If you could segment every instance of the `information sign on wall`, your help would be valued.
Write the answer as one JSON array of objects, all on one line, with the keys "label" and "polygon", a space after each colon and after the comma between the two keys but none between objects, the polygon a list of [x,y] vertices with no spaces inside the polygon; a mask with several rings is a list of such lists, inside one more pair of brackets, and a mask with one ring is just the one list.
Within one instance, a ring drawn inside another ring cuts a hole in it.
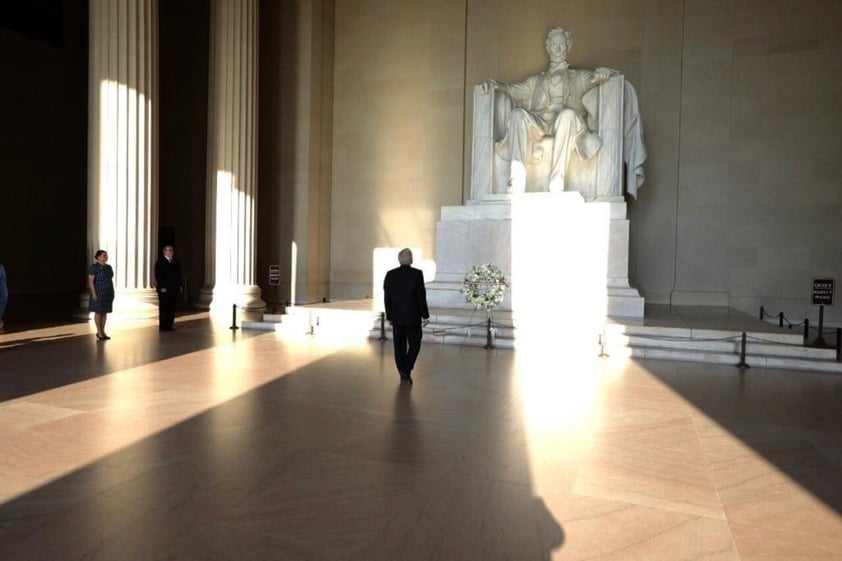
[{"label": "information sign on wall", "polygon": [[276,286],[280,284],[280,265],[270,265],[269,270],[269,285]]},{"label": "information sign on wall", "polygon": [[812,291],[812,305],[827,305],[829,306],[833,304],[834,283],[834,279],[828,278],[817,278],[813,280]]}]

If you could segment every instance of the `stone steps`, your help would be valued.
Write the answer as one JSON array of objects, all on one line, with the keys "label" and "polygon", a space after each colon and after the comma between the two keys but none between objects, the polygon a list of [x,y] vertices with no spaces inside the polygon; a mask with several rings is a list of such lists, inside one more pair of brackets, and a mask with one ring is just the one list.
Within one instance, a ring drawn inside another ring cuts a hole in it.
[{"label": "stone steps", "polygon": [[[742,332],[733,330],[697,329],[666,327],[648,327],[614,324],[607,329],[607,353],[612,355],[643,359],[667,360],[730,365],[739,364]],[[822,349],[803,346],[803,337],[798,333],[762,332],[746,332],[746,345],[745,362],[749,367],[794,369],[842,373],[842,364],[835,361],[836,349]]]},{"label": "stone steps", "polygon": [[[604,352],[613,357],[625,357],[648,360],[668,360],[728,365],[739,363],[742,331],[734,329],[642,325],[639,319],[612,318],[603,331]],[[380,315],[368,304],[336,303],[288,308],[287,314],[266,314],[261,322],[243,322],[242,329],[274,330],[283,336],[321,335],[333,333],[358,338],[391,339],[391,330],[387,322],[381,334]],[[747,330],[746,365],[757,368],[777,368],[842,373],[842,364],[835,361],[836,349],[820,349],[803,346],[803,339],[800,333],[759,325],[753,330]],[[431,309],[431,322],[424,330],[424,343],[483,347],[487,345],[486,316],[484,312],[452,308]],[[493,327],[493,347],[501,349],[515,349],[522,345],[509,312],[495,312],[492,317]],[[598,349],[599,335],[594,335],[594,349]]]}]

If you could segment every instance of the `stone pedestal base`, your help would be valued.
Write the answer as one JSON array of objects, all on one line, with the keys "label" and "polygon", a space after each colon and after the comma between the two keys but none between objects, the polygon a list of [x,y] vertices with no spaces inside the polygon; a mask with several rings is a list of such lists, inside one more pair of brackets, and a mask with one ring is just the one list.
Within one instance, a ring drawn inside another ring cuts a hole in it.
[{"label": "stone pedestal base", "polygon": [[[466,206],[449,206],[441,208],[441,220],[437,223],[436,266],[436,281],[427,284],[427,299],[430,307],[472,309],[460,292],[465,274],[475,265],[491,263],[501,268],[507,278],[511,279],[511,196],[500,196],[481,202],[470,201]],[[511,311],[511,297],[509,293],[497,309]]]},{"label": "stone pedestal base", "polygon": [[557,193],[535,193],[484,200],[457,207],[443,207],[437,229],[436,281],[427,285],[428,302],[431,307],[470,308],[460,293],[465,274],[475,265],[493,263],[502,269],[511,283],[511,291],[498,309],[513,312],[513,320],[522,322],[536,315],[552,315],[555,321],[610,316],[643,317],[644,299],[628,282],[629,223],[623,199],[587,202],[576,192]]}]

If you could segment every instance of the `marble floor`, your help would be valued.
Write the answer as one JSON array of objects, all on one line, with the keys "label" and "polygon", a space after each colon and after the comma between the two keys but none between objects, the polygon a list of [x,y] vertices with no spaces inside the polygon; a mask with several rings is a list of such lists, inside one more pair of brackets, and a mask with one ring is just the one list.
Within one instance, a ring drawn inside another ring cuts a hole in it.
[{"label": "marble floor", "polygon": [[87,323],[0,332],[0,560],[145,561],[299,560],[589,561],[794,561],[842,559],[842,377],[798,371],[746,370],[700,364],[599,358],[564,345],[513,351],[425,344],[411,386],[399,385],[389,342],[306,336],[284,340],[274,333],[233,331],[200,314],[179,317],[175,333],[159,333],[153,322],[109,326],[113,340],[98,343]]}]

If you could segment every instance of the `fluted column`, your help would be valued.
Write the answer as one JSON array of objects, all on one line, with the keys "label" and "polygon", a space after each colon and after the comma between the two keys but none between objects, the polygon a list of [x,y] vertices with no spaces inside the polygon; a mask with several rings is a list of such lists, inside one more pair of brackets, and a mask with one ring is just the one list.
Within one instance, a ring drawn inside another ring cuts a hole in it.
[{"label": "fluted column", "polygon": [[96,249],[106,249],[113,270],[116,293],[114,313],[128,317],[156,317],[157,299],[151,285],[151,268],[155,254],[154,240],[157,235],[158,176],[157,159],[158,101],[157,0],[89,0],[89,136],[88,191],[88,263],[92,262]]},{"label": "fluted column", "polygon": [[265,309],[260,288],[255,284],[257,131],[258,0],[211,0],[211,18],[209,82],[208,176],[206,223],[208,235],[206,250],[206,280],[200,303],[213,309],[228,310],[233,303],[243,310],[256,311]]}]

